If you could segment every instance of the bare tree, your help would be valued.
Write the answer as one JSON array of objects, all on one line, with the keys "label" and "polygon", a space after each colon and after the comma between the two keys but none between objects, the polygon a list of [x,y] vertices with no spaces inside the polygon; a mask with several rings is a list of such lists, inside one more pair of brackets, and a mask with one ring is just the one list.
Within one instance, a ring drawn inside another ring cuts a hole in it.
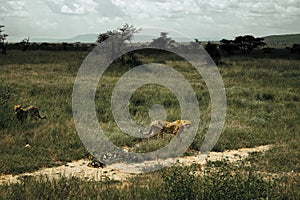
[{"label": "bare tree", "polygon": [[102,33],[98,35],[97,42],[101,44],[103,42],[111,36],[107,33]]},{"label": "bare tree", "polygon": [[159,37],[155,39],[153,39],[153,40],[150,44],[150,46],[161,48],[165,48],[170,46],[175,43],[175,39],[174,41],[171,37],[167,37],[167,35],[170,33],[165,32],[161,32]]},{"label": "bare tree", "polygon": [[[111,54],[111,58],[114,58],[114,56],[120,54],[121,52],[121,47],[125,44],[123,43],[128,42],[130,43],[133,38],[135,33],[137,33],[142,29],[138,29],[133,26],[134,25],[129,25],[126,23],[122,27],[115,29],[117,30],[107,31],[106,33],[102,33],[98,35],[97,42],[100,43],[104,42],[107,39],[111,37],[113,37],[114,38],[110,41],[111,43],[111,47],[112,51]],[[121,57],[122,61],[123,63],[123,57]]]},{"label": "bare tree", "polygon": [[20,43],[22,47],[22,51],[26,51],[28,49],[30,45],[30,38],[28,37],[26,38],[24,38]]},{"label": "bare tree", "polygon": [[6,55],[6,53],[8,42],[6,38],[8,37],[8,35],[3,33],[4,32],[3,28],[5,27],[4,25],[0,25],[0,48],[1,54]]}]

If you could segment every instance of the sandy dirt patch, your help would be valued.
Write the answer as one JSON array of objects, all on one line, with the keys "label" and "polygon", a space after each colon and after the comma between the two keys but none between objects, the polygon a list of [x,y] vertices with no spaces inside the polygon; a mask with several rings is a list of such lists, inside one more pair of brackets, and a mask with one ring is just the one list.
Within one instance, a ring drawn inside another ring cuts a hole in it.
[{"label": "sandy dirt patch", "polygon": [[14,176],[10,174],[0,176],[0,185],[7,183],[14,183],[19,182],[23,179],[27,177],[33,177],[38,178],[42,176],[47,177],[51,179],[55,178],[56,179],[63,177],[77,177],[87,181],[92,180],[99,181],[116,180],[123,181],[142,172],[144,167],[152,166],[158,164],[164,166],[169,166],[177,162],[181,163],[185,165],[198,164],[204,165],[207,160],[214,161],[225,159],[233,162],[244,159],[248,157],[250,153],[255,152],[264,152],[270,149],[273,145],[266,145],[253,148],[244,148],[240,149],[221,152],[211,152],[207,155],[202,155],[182,157],[163,160],[151,161],[140,163],[131,164],[119,163],[108,165],[103,168],[98,168],[88,167],[89,160],[84,160],[84,159],[71,162],[61,166],[49,168],[44,168],[34,172],[30,173],[25,173]]}]

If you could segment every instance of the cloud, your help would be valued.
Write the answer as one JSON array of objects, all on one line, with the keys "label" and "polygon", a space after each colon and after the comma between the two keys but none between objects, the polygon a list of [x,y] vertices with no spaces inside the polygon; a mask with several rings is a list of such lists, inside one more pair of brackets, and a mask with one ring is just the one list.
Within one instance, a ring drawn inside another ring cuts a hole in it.
[{"label": "cloud", "polygon": [[5,25],[6,31],[12,34],[24,35],[65,37],[71,37],[77,34],[93,31],[94,32],[104,32],[115,29],[126,22],[137,27],[162,27],[177,30],[194,37],[231,37],[246,33],[260,35],[300,32],[300,27],[298,26],[300,19],[300,0],[204,0],[186,0],[182,1],[174,0],[46,0],[42,1],[28,0],[0,0],[0,16],[1,24]]},{"label": "cloud", "polygon": [[48,19],[41,19],[43,20],[39,20],[36,22],[35,23],[38,27],[43,29],[47,29],[55,27],[58,23],[50,20]]},{"label": "cloud", "polygon": [[117,16],[117,17],[112,18],[110,17],[97,17],[96,19],[96,23],[101,24],[117,23],[122,23],[124,22],[124,18],[123,20],[122,18]]},{"label": "cloud", "polygon": [[71,0],[73,1],[67,0],[46,0],[47,4],[52,11],[52,12],[60,14],[73,15],[93,15],[104,16],[108,17],[123,16],[123,13],[121,9],[110,1],[111,0]]},{"label": "cloud", "polygon": [[50,9],[55,13],[66,14],[73,15],[77,15],[92,14],[96,12],[96,7],[97,9],[98,4],[96,1],[92,0],[75,0],[71,1],[65,0],[47,0],[47,3]]},{"label": "cloud", "polygon": [[167,20],[186,17],[188,14],[197,13],[200,11],[197,5],[194,0],[176,1],[178,0],[160,0],[156,1],[148,0],[111,0],[113,4],[121,9],[126,15],[132,18],[144,19]]},{"label": "cloud", "polygon": [[[214,35],[212,36],[222,35],[227,37],[245,33],[254,34],[265,34],[277,32],[293,32],[300,31],[295,24],[299,21],[300,5],[300,0],[235,0],[187,0],[183,1],[173,0],[110,0],[114,5],[120,8],[126,17],[145,26],[160,26],[180,30],[188,34],[197,35]],[[280,29],[279,27],[285,27]]]},{"label": "cloud", "polygon": [[25,1],[23,0],[18,0],[16,1],[10,0],[8,1],[0,1],[0,17],[25,17],[29,16],[29,14],[25,7]]}]

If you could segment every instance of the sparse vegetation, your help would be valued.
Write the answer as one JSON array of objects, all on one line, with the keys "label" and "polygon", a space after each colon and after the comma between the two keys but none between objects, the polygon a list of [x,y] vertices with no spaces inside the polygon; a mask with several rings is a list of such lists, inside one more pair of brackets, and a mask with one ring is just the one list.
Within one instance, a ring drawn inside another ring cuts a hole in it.
[{"label": "sparse vegetation", "polygon": [[300,34],[289,34],[285,35],[272,35],[264,37],[264,41],[266,42],[268,46],[277,47],[284,47],[292,45],[294,43],[300,43]]},{"label": "sparse vegetation", "polygon": [[4,25],[0,25],[0,53],[4,55],[6,55],[6,52],[8,43],[7,39],[8,35],[4,33],[2,32],[4,32],[3,28],[5,27]]},{"label": "sparse vegetation", "polygon": [[152,39],[154,40],[150,43],[150,47],[151,46],[159,48],[164,48],[169,47],[173,44],[175,43],[175,39],[174,41],[171,37],[168,37],[168,34],[170,33],[165,32],[161,32],[159,37],[155,39]]},{"label": "sparse vegetation", "polygon": [[[187,198],[206,199],[218,199],[222,198],[237,199],[298,199],[300,189],[299,176],[289,175],[291,171],[300,174],[300,151],[299,147],[300,113],[300,60],[288,58],[274,58],[259,56],[255,54],[221,58],[220,69],[226,89],[228,106],[225,128],[214,150],[219,151],[269,144],[274,144],[275,148],[264,154],[253,154],[245,163],[231,164],[227,161],[210,163],[203,169],[199,166],[186,167],[176,166],[132,179],[123,188],[122,183],[113,181],[103,182],[89,182],[72,178],[63,178],[53,181],[45,179],[37,180],[27,179],[20,183],[0,186],[0,197],[6,199],[84,198],[123,199],[183,199]],[[36,170],[42,167],[59,165],[72,160],[88,157],[88,153],[83,146],[76,132],[72,118],[72,89],[78,68],[88,52],[84,51],[33,51],[29,48],[26,52],[13,50],[0,59],[0,174],[17,174]],[[152,151],[165,145],[171,138],[165,136],[163,140],[138,140],[121,132],[115,123],[111,114],[110,97],[114,86],[120,77],[129,69],[133,67],[129,62],[121,67],[114,63],[105,73],[99,83],[95,101],[98,118],[107,135],[116,145],[128,147],[137,152]],[[197,95],[201,112],[201,120],[199,130],[190,150],[199,150],[209,121],[210,103],[208,90],[200,75],[187,63],[180,58],[163,52],[134,52],[141,63],[162,62],[181,72],[190,82]],[[151,122],[147,112],[153,104],[160,104],[166,107],[169,122],[180,118],[179,105],[173,94],[165,88],[157,85],[146,85],[138,90],[132,96],[129,108],[133,119],[140,123]],[[15,117],[13,109],[14,104],[38,106],[42,115],[47,115],[47,121],[28,121],[22,124]],[[152,96],[152,90],[159,90],[158,95]],[[26,148],[25,144],[30,144],[31,148]]]},{"label": "sparse vegetation", "polygon": [[292,182],[299,182],[299,176],[281,176],[280,178],[266,177],[261,173],[248,166],[244,163],[240,163],[234,165],[226,161],[210,162],[204,169],[200,166],[194,165],[190,167],[185,167],[179,165],[161,170],[150,175],[146,174],[142,176],[130,179],[124,183],[116,181],[85,181],[78,178],[71,177],[67,178],[63,177],[57,180],[51,180],[41,177],[38,181],[30,177],[25,177],[20,183],[0,186],[0,196],[5,199],[97,199],[187,199],[240,199],[297,199],[299,196],[299,187]]},{"label": "sparse vegetation", "polygon": [[217,66],[218,64],[219,66],[219,63],[221,59],[221,55],[217,44],[214,44],[210,42],[208,42],[205,47],[205,49],[207,52],[211,57]]},{"label": "sparse vegetation", "polygon": [[264,38],[255,38],[254,36],[250,35],[247,35],[243,36],[238,36],[233,40],[222,39],[220,42],[221,42],[220,48],[226,52],[229,55],[233,54],[236,51],[238,51],[243,54],[249,54],[252,50],[261,46],[265,46],[266,44],[267,43],[263,42]]}]

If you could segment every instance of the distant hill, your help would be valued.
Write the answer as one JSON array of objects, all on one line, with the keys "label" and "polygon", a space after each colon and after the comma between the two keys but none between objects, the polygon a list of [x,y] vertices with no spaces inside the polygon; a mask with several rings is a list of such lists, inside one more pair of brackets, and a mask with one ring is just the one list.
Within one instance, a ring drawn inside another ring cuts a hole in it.
[{"label": "distant hill", "polygon": [[291,45],[295,43],[300,44],[300,34],[287,34],[285,35],[272,35],[263,37],[265,42],[269,45]]},{"label": "distant hill", "polygon": [[82,35],[78,35],[72,38],[68,39],[68,42],[79,42],[88,43],[92,43],[96,42],[98,35],[99,34],[80,34]]},{"label": "distant hill", "polygon": [[[31,43],[32,42],[36,42],[41,43],[41,42],[58,43],[66,42],[71,43],[79,42],[84,43],[95,43],[97,39],[98,35],[99,34],[82,34],[71,38],[63,39],[45,38],[30,38]],[[158,37],[159,36],[141,35],[135,35],[133,39],[133,42],[151,42],[152,40],[153,39]],[[184,42],[190,42],[190,40],[185,38],[175,38],[174,37],[175,41]]]},{"label": "distant hill", "polygon": [[[60,43],[64,42],[71,43],[79,42],[84,43],[95,43],[97,39],[98,35],[99,34],[82,34],[75,36],[75,37],[63,39],[59,38],[58,39],[52,38],[30,38],[30,42],[36,42],[40,43],[44,42],[55,43]],[[159,37],[159,35],[155,36],[149,35],[137,35],[139,34],[135,35],[132,41],[133,42],[150,42],[154,39]],[[171,38],[173,39],[177,42],[190,42],[195,40],[192,38],[180,38],[174,37],[176,38]],[[201,41],[219,41],[219,39],[213,38],[201,38]]]},{"label": "distant hill", "polygon": [[[63,39],[47,38],[30,38],[30,42],[35,42],[42,43],[40,42],[59,43],[65,42],[72,43],[78,42],[85,43],[95,43],[97,39],[98,34],[83,34],[70,38]],[[265,42],[270,46],[279,45],[284,45],[282,46],[291,45],[295,43],[296,43],[300,44],[300,34],[288,34],[284,35],[272,35],[263,37]],[[160,36],[141,35],[137,35],[133,37],[133,42],[150,42],[155,38],[159,37]],[[190,42],[188,39],[184,38],[173,38],[175,41],[180,42]],[[218,41],[218,39],[207,38],[203,38],[200,40],[205,41]]]},{"label": "distant hill", "polygon": [[65,42],[72,43],[78,42],[87,43],[92,43],[96,42],[98,34],[82,34],[71,38],[64,39],[46,38],[31,38],[30,41],[33,42],[42,42],[59,43]]}]

